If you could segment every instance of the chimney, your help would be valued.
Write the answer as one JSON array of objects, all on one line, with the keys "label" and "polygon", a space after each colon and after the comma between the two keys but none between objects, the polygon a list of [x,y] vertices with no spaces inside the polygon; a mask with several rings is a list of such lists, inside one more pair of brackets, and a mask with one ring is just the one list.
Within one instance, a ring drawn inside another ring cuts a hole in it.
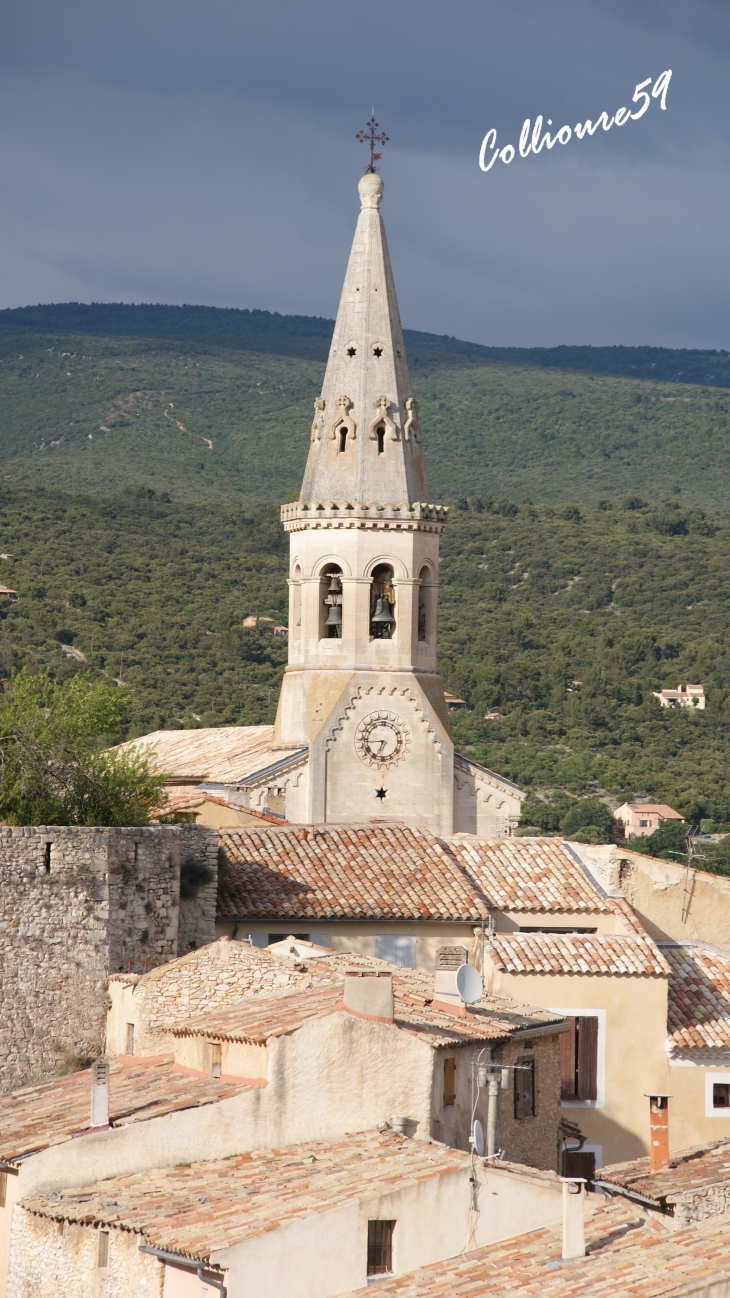
[{"label": "chimney", "polygon": [[346,970],[344,988],[344,1004],[347,1011],[357,1016],[381,1022],[394,1022],[394,1005],[392,973],[381,970]]},{"label": "chimney", "polygon": [[432,1003],[432,1008],[444,1010],[450,1013],[465,1016],[468,1012],[467,1007],[457,989],[456,979],[457,969],[437,969],[435,973],[434,996]]},{"label": "chimney", "polygon": [[666,1094],[648,1095],[650,1102],[650,1169],[652,1173],[666,1170],[669,1165],[668,1099],[672,1097]]},{"label": "chimney", "polygon": [[98,1129],[109,1128],[109,1084],[110,1068],[108,1060],[102,1057],[93,1062],[91,1069],[91,1100],[90,1129]]},{"label": "chimney", "polygon": [[561,1178],[563,1198],[562,1235],[562,1260],[567,1261],[585,1256],[585,1180],[581,1178]]}]

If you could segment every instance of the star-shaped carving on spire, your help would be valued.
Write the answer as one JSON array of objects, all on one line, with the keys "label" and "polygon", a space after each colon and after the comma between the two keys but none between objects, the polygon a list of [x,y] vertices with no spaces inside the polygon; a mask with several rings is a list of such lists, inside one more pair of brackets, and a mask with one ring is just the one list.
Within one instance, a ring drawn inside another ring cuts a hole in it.
[{"label": "star-shaped carving on spire", "polygon": [[379,143],[382,147],[388,142],[389,138],[384,132],[378,133],[379,124],[373,115],[365,128],[358,133],[356,138],[359,142],[369,144],[370,150],[370,162],[365,173],[376,173],[375,162],[382,157],[381,153],[375,151],[375,146]]}]

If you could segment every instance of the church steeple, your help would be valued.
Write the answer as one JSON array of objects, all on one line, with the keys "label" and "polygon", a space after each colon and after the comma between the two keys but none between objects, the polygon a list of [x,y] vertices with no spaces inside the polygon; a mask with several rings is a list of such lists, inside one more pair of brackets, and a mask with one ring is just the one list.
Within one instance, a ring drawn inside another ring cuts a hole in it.
[{"label": "church steeple", "polygon": [[361,208],[343,287],[321,397],[316,399],[310,446],[300,500],[311,508],[320,505],[410,505],[430,499],[423,462],[418,409],[411,384],[394,282],[380,206],[383,193],[382,178],[369,171],[359,181]]},{"label": "church steeple", "polygon": [[443,690],[436,659],[439,538],[446,524],[447,507],[429,503],[417,406],[410,381],[392,271],[381,217],[382,179],[371,169],[358,182],[362,206],[345,279],[321,396],[316,399],[308,459],[299,501],[282,507],[282,521],[290,536],[290,577],[289,658],[277,711],[274,747],[290,754],[308,750],[306,768],[298,767],[286,794],[286,818],[301,822],[355,822],[385,816],[449,834],[453,825],[454,761]]}]

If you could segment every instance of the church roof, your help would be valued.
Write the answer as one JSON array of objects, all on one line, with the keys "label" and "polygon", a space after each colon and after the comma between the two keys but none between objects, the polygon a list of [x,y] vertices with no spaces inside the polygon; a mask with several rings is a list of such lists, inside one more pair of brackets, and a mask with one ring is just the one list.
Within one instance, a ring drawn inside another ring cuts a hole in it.
[{"label": "church roof", "polygon": [[[300,499],[303,504],[348,502],[356,508],[373,504],[407,506],[429,500],[421,447],[421,433],[408,368],[394,281],[380,208],[384,185],[380,176],[368,172],[358,183],[362,203],[339,306],[321,397],[316,400],[311,444]],[[376,430],[383,429],[380,441]]]},{"label": "church roof", "polygon": [[289,756],[288,752],[272,751],[274,729],[273,725],[258,725],[172,730],[161,730],[127,742],[119,746],[119,751],[148,752],[154,756],[156,766],[168,776],[172,782],[198,784],[202,782],[225,785],[235,784]]},{"label": "church roof", "polygon": [[307,920],[352,919],[479,921],[492,909],[535,912],[609,912],[613,905],[604,898],[563,843],[552,839],[513,839],[439,838],[423,828],[416,829],[394,821],[359,825],[334,825],[276,828],[243,827],[221,830],[220,840],[228,868],[219,885],[218,918],[222,921],[277,919]]}]

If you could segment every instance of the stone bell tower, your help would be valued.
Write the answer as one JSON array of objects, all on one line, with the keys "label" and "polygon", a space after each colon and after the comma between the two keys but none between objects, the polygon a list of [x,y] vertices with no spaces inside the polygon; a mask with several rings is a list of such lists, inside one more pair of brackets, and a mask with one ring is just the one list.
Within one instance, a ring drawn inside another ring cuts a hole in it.
[{"label": "stone bell tower", "polygon": [[430,503],[422,455],[422,434],[408,368],[392,272],[380,209],[384,182],[371,170],[358,182],[362,205],[343,288],[321,396],[315,400],[309,453],[299,503],[282,506],[282,522],[290,537],[289,659],[278,708],[273,745],[282,753],[309,749],[305,773],[287,795],[286,818],[301,823],[357,823],[376,817],[394,818],[444,834],[453,832],[454,755],[436,657],[439,537],[446,524],[447,508]]}]

